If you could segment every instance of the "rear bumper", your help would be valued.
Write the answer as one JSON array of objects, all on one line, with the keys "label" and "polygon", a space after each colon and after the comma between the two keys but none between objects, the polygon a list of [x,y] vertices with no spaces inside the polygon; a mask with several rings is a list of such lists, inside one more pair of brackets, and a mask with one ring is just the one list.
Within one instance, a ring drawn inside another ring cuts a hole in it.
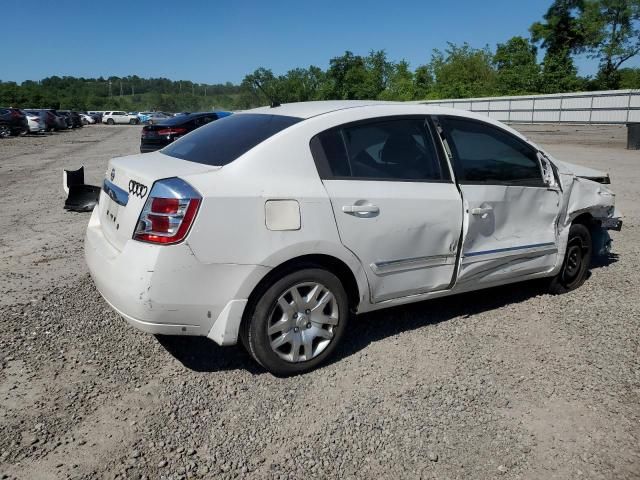
[{"label": "rear bumper", "polygon": [[140,330],[154,334],[208,336],[218,343],[224,345],[236,343],[239,326],[248,295],[246,291],[248,280],[256,277],[257,271],[266,267],[249,265],[205,264],[198,261],[186,244],[159,246],[129,240],[121,251],[113,247],[103,234],[99,219],[99,209],[94,209],[85,237],[85,259],[96,287],[108,304],[130,324]]}]

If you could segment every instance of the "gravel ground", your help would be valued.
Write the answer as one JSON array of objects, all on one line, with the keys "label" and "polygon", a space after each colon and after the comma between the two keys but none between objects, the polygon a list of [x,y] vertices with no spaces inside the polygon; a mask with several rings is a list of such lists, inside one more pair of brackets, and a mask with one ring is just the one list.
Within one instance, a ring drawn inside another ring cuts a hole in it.
[{"label": "gravel ground", "polygon": [[640,292],[640,152],[624,151],[624,129],[617,127],[535,126],[518,127],[558,157],[610,171],[620,208],[626,214],[623,232],[614,235],[614,256],[593,267],[591,278],[577,291],[558,297],[546,295],[539,284],[526,283],[363,315],[354,320],[334,362],[310,374],[282,380],[261,371],[239,347],[220,347],[205,339],[155,338],[128,327],[100,298],[89,279],[82,257],[82,236],[89,215],[62,211],[61,168],[86,165],[88,183],[99,183],[109,157],[136,152],[140,127],[93,127],[48,136],[0,139],[0,293],[0,478],[40,479],[147,478],[408,478],[605,479],[640,478],[640,359],[639,352]]}]

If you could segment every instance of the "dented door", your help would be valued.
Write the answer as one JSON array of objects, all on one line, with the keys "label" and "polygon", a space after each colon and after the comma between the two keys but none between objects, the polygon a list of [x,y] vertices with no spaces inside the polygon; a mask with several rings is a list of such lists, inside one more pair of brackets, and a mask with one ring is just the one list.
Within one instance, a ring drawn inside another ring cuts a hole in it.
[{"label": "dented door", "polygon": [[557,191],[541,187],[527,187],[508,185],[461,185],[465,203],[468,226],[463,243],[460,268],[457,283],[477,282],[481,283],[499,281],[507,282],[521,276],[550,270],[555,266],[557,253],[556,223],[560,206],[560,197]]},{"label": "dented door", "polygon": [[367,275],[373,302],[414,294],[446,289],[452,282],[462,221],[462,212],[460,195],[453,183],[422,183],[345,180],[329,180],[324,182],[330,196],[341,240],[360,260]]},{"label": "dented door", "polygon": [[332,205],[341,242],[361,260],[370,286],[372,301],[376,302],[409,295],[446,289],[452,285],[462,224],[462,203],[459,191],[451,178],[449,167],[437,153],[432,132],[424,116],[371,119],[342,126],[319,134],[312,142],[314,156]]},{"label": "dented door", "polygon": [[506,283],[531,274],[549,271],[554,267],[558,255],[557,234],[557,222],[561,206],[561,195],[559,189],[545,180],[536,149],[520,138],[502,128],[482,121],[459,117],[448,116],[438,118],[450,154],[464,203],[466,219],[457,282],[457,286],[471,283]]}]

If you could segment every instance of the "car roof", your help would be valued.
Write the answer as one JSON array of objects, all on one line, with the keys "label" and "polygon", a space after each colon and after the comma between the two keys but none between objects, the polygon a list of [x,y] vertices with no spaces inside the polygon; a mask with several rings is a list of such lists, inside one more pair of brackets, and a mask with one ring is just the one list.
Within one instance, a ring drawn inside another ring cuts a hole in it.
[{"label": "car roof", "polygon": [[259,113],[288,116],[306,119],[319,115],[325,114],[333,111],[367,106],[396,104],[401,102],[368,101],[366,100],[339,100],[337,101],[316,101],[292,103],[286,103],[276,107],[261,107],[244,111],[238,113]]},{"label": "car roof", "polygon": [[408,115],[413,111],[422,114],[443,115],[450,114],[468,116],[471,118],[479,118],[485,120],[487,116],[482,116],[458,109],[421,104],[417,102],[404,102],[361,100],[340,100],[336,101],[314,101],[308,102],[288,103],[275,107],[259,107],[254,109],[237,112],[241,114],[252,113],[260,113],[274,115],[290,116],[305,119],[341,110],[348,109],[366,107],[389,106],[401,106],[406,107]]},{"label": "car roof", "polygon": [[523,135],[507,125],[482,114],[455,108],[443,107],[417,102],[402,102],[359,100],[339,100],[337,101],[317,101],[282,104],[276,107],[263,107],[237,112],[237,114],[263,114],[289,116],[306,119],[342,110],[369,107],[395,107],[394,111],[399,105],[404,110],[401,114],[434,115],[443,116],[447,115],[458,116],[476,120],[497,126],[515,135],[528,141]]}]

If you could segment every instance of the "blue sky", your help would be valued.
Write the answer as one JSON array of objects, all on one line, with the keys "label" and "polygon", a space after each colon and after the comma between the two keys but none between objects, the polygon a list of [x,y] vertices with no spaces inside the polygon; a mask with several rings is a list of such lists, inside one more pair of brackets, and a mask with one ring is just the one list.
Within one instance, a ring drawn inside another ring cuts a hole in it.
[{"label": "blue sky", "polygon": [[[259,1],[188,1],[140,0],[120,1],[21,0],[3,2],[3,37],[5,41],[0,68],[0,79],[18,81],[56,75],[68,75],[90,77],[136,74],[145,77],[165,77],[205,83],[240,82],[245,74],[263,66],[279,74],[296,67],[314,65],[326,68],[330,58],[349,50],[364,55],[370,50],[385,49],[392,60],[407,59],[413,68],[429,61],[433,47],[443,49],[448,41],[460,44],[466,41],[475,47],[491,46],[515,35],[527,35],[529,25],[542,17],[552,0],[479,0],[343,1],[325,0],[312,2],[267,0]],[[581,57],[577,62],[582,75],[594,74],[597,62]],[[627,66],[640,66],[637,58]]]}]

